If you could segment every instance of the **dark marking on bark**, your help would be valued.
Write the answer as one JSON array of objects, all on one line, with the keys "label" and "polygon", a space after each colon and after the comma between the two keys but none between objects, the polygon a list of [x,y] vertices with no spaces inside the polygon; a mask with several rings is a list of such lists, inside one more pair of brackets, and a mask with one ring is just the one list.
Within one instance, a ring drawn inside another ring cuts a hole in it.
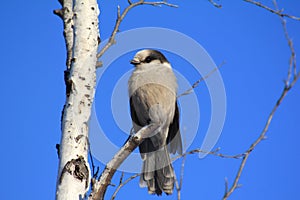
[{"label": "dark marking on bark", "polygon": [[58,157],[60,160],[60,144],[56,144],[56,148]]},{"label": "dark marking on bark", "polygon": [[82,81],[86,80],[85,77],[79,76],[79,79],[84,80]]},{"label": "dark marking on bark", "polygon": [[68,174],[75,176],[73,177],[81,181],[85,181],[85,188],[89,187],[88,186],[89,175],[89,171],[85,161],[83,157],[81,156],[80,155],[77,159],[73,159],[67,162],[62,171],[59,182],[61,183],[64,176],[67,172]]},{"label": "dark marking on bark", "polygon": [[61,123],[61,130],[63,130],[63,125],[62,121],[63,123],[63,118],[66,105],[64,105],[61,113],[61,121],[60,119]]},{"label": "dark marking on bark", "polygon": [[83,137],[85,136],[83,135],[78,135],[75,139],[75,140],[77,144],[79,140]]},{"label": "dark marking on bark", "polygon": [[90,85],[86,85],[84,86],[88,89],[86,90],[90,90],[91,88],[91,86]]},{"label": "dark marking on bark", "polygon": [[66,87],[66,96],[69,97],[71,90],[72,86],[72,82],[70,78],[70,72],[69,70],[65,70],[64,73],[64,79]]}]

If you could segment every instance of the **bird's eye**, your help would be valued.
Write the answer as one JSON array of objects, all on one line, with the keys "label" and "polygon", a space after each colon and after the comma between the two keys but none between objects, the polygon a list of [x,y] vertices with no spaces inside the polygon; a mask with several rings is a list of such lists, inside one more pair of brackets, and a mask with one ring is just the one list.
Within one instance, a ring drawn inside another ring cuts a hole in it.
[{"label": "bird's eye", "polygon": [[148,56],[145,60],[146,63],[149,63],[154,59],[150,56]]}]

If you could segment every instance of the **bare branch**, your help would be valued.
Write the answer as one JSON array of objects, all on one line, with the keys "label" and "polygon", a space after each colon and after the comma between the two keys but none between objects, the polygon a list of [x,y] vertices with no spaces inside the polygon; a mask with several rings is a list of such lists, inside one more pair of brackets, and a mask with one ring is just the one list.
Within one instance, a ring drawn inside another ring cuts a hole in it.
[{"label": "bare branch", "polygon": [[[298,79],[300,75],[300,73],[296,74],[296,70],[295,53],[291,39],[290,39],[287,31],[286,24],[284,18],[284,16],[280,15],[279,16],[280,18],[282,23],[285,35],[286,38],[288,42],[288,46],[290,47],[291,51],[290,64],[287,77],[283,90],[281,94],[269,115],[265,125],[261,133],[257,139],[253,142],[249,148],[244,154],[242,161],[233,183],[230,189],[226,189],[226,191],[223,197],[223,200],[226,200],[234,191],[234,190],[240,186],[238,183],[246,163],[248,159],[250,154],[255,148],[265,137],[266,133],[268,130],[273,118],[275,113],[287,94],[294,85]],[[278,13],[279,13],[276,0],[273,0],[273,1]],[[294,73],[292,76],[291,71],[292,67],[294,69]],[[228,185],[227,182],[226,185]]]},{"label": "bare branch", "polygon": [[[287,30],[286,23],[285,19],[282,17],[280,17],[281,22],[283,29],[285,37],[288,42],[288,45],[290,49],[291,53],[291,55],[289,61],[289,68],[287,78],[285,82],[286,86],[288,86],[292,76],[295,78],[296,77],[297,77],[296,60],[296,54],[294,48],[293,43],[289,35]],[[279,10],[277,3],[275,0],[273,0],[273,3],[276,9]],[[293,71],[293,75],[292,73]]]},{"label": "bare branch", "polygon": [[118,4],[117,9],[117,18],[118,20],[121,16],[120,6]]},{"label": "bare branch", "polygon": [[184,172],[184,168],[186,159],[186,155],[188,154],[185,154],[182,159],[180,174],[180,178],[179,183],[177,178],[175,174],[175,182],[177,193],[177,200],[180,200],[181,198],[181,191],[183,180]]},{"label": "bare branch", "polygon": [[222,62],[218,67],[216,67],[212,70],[205,76],[200,78],[200,79],[195,82],[194,83],[191,87],[191,88],[188,89],[184,92],[177,96],[177,98],[181,98],[179,97],[184,96],[189,94],[194,91],[192,90],[195,89],[199,84],[201,82],[207,79],[208,78],[215,72],[222,67],[225,63],[226,62]]},{"label": "bare branch", "polygon": [[115,37],[119,29],[121,23],[126,16],[129,11],[133,8],[137,6],[143,5],[147,5],[158,6],[163,5],[176,8],[179,6],[172,4],[168,3],[165,1],[149,2],[142,0],[137,1],[139,2],[133,3],[129,0],[128,1],[129,4],[121,14],[120,9],[119,5],[118,7],[118,11],[117,18],[114,28],[110,37],[108,41],[105,45],[100,51],[97,55],[97,58],[100,58],[116,41],[115,42]]},{"label": "bare branch", "polygon": [[[176,177],[176,181],[175,181],[177,193],[177,199],[180,200],[181,198],[181,194],[180,194],[183,182],[184,170],[184,169],[186,158],[189,155],[201,153],[205,153],[223,158],[234,159],[239,159],[244,157],[245,155],[246,154],[228,155],[219,153],[217,152],[221,149],[218,148],[218,149],[209,152],[199,149],[195,149],[187,152],[183,154],[173,158],[172,161],[174,161],[178,159],[183,158],[181,166],[180,177],[179,183]],[[124,181],[123,180],[124,176],[122,171],[122,173],[120,179],[119,184],[112,196],[110,200],[114,200],[115,199],[117,194],[120,190],[123,187],[132,180],[140,176],[142,174],[138,173],[133,175]],[[226,183],[228,189],[228,182],[226,178]]]},{"label": "bare branch", "polygon": [[124,175],[124,172],[122,172],[120,178],[119,185],[122,183]]},{"label": "bare branch", "polygon": [[143,2],[144,5],[146,5],[159,6],[163,5],[175,8],[178,8],[178,5],[173,4],[165,2],[167,1],[162,1],[160,2]]},{"label": "bare branch", "polygon": [[231,187],[224,195],[223,200],[225,200],[232,194],[235,189],[239,187],[238,181],[239,181],[241,175],[247,161],[250,154],[253,150],[265,137],[266,132],[267,132],[272,121],[274,115],[276,111],[281,104],[284,98],[288,92],[291,88],[292,87],[284,87],[284,89],[268,117],[267,121],[263,130],[258,138],[253,142],[249,148],[243,155],[244,155],[238,171],[235,178],[233,183]]},{"label": "bare branch", "polygon": [[173,161],[185,156],[193,154],[204,153],[210,155],[212,155],[217,156],[222,158],[237,159],[243,158],[245,156],[244,153],[240,154],[233,155],[229,155],[220,153],[217,152],[220,150],[219,148],[214,151],[212,151],[208,152],[200,149],[197,149],[191,150],[181,155],[179,155],[175,157],[172,159]]},{"label": "bare branch", "polygon": [[[239,159],[243,157],[245,155],[243,154],[231,155],[227,155],[219,153],[217,152],[220,150],[219,148],[213,151],[207,152],[203,150],[199,149],[195,149],[187,152],[172,159],[172,161],[174,161],[180,158],[184,158],[182,160],[180,175],[180,178],[179,183],[176,177],[176,181],[175,181],[177,193],[177,199],[179,200],[181,199],[181,195],[180,194],[183,182],[184,170],[184,169],[186,158],[189,155],[201,153],[205,153],[223,158]],[[121,175],[118,187],[116,189],[111,198],[111,200],[114,200],[117,194],[120,190],[123,187],[132,180],[141,175],[140,173],[133,175],[124,181],[122,183],[123,177],[123,175]]]},{"label": "bare branch", "polygon": [[[120,182],[118,186],[113,194],[111,198],[111,200],[114,200],[116,196],[120,189],[124,186],[129,182],[137,177],[138,177],[142,174],[136,173],[138,174],[135,174],[130,177],[123,182]],[[122,173],[123,175],[123,172]]]},{"label": "bare branch", "polygon": [[[180,192],[182,187],[184,171],[184,167],[186,159],[187,156],[189,155],[201,153],[205,153],[223,158],[235,159],[239,159],[244,157],[244,154],[231,155],[227,155],[219,153],[217,152],[220,150],[219,148],[213,151],[207,152],[203,150],[199,149],[195,149],[187,152],[181,155],[179,155],[173,158],[172,161],[174,161],[178,159],[183,158],[181,166],[180,178],[179,183],[176,177],[176,179],[175,185],[176,183],[177,196],[178,200],[180,200],[181,197]],[[134,174],[123,182],[119,182],[119,184],[112,196],[110,200],[114,200],[117,194],[120,190],[123,187],[132,180],[141,175],[142,174]],[[122,179],[124,178],[121,175]],[[227,184],[228,186],[228,181]]]},{"label": "bare branch", "polygon": [[229,192],[228,191],[228,180],[225,176],[225,193]]},{"label": "bare branch", "polygon": [[[92,172],[92,179],[96,179],[98,175],[99,171],[99,166],[95,167],[97,166],[94,165],[94,161],[90,147],[90,142],[88,145],[89,151],[89,155],[91,164]],[[95,170],[96,167],[96,171]],[[92,183],[93,185],[93,182]]]},{"label": "bare branch", "polygon": [[290,18],[295,20],[299,20],[300,22],[300,17],[298,17],[291,15],[283,13],[282,14],[282,10],[278,10],[278,9],[275,10],[267,6],[262,4],[262,3],[252,0],[242,0],[244,1],[255,5],[262,8],[267,10],[281,17],[285,17]]},{"label": "bare branch", "polygon": [[208,0],[211,4],[217,8],[222,8],[222,5],[220,4],[218,4],[212,0]]},{"label": "bare branch", "polygon": [[114,156],[110,162],[108,162],[98,181],[95,181],[95,182],[93,186],[92,191],[89,197],[90,200],[100,200],[104,199],[104,196],[108,186],[109,185],[114,174],[119,167],[123,162],[131,153],[143,140],[145,138],[156,131],[160,126],[157,124],[151,124],[144,127],[138,131],[135,135],[131,136],[128,140],[123,146]]}]

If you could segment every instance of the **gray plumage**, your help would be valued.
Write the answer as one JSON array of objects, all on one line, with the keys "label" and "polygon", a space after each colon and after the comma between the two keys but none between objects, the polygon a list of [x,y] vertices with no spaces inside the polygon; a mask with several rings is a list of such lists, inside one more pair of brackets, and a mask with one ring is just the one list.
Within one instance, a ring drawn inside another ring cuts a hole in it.
[{"label": "gray plumage", "polygon": [[148,193],[153,194],[161,195],[163,191],[167,194],[172,194],[174,186],[175,176],[169,153],[182,153],[182,147],[181,138],[179,130],[179,113],[176,99],[177,89],[177,81],[170,64],[163,54],[155,50],[142,50],[135,55],[131,63],[135,65],[135,69],[130,78],[128,84],[130,100],[130,108],[134,131],[136,132],[146,125],[153,123],[159,124],[160,128],[158,133],[154,133],[143,141],[139,146],[139,148],[143,162],[142,174],[140,180],[140,187],[148,187]]}]

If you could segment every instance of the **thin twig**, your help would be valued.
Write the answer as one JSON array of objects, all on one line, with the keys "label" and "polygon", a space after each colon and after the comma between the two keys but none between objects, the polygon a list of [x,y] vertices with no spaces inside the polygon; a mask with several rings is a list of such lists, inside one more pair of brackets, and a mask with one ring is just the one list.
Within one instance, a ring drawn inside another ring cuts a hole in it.
[{"label": "thin twig", "polygon": [[[179,160],[177,159],[183,158],[181,166],[181,172],[179,183],[177,180],[175,181],[177,193],[177,199],[179,196],[179,200],[181,197],[180,192],[182,187],[184,170],[185,161],[187,156],[189,155],[201,153],[205,153],[211,155],[217,156],[222,158],[235,159],[239,159],[244,157],[244,154],[230,155],[222,154],[217,152],[221,149],[216,149],[216,150],[208,152],[200,149],[196,149],[188,151],[181,155],[179,155],[173,158],[172,161]],[[111,200],[114,200],[117,194],[120,190],[123,187],[129,182],[139,176],[141,175],[139,174],[135,174],[133,175],[120,184],[119,182],[119,184],[111,198]]]},{"label": "thin twig", "polygon": [[120,177],[119,184],[119,185],[122,184],[123,179],[124,175],[124,172],[122,172]]},{"label": "thin twig", "polygon": [[120,189],[124,186],[129,182],[137,177],[138,177],[142,174],[138,173],[136,174],[135,174],[130,177],[123,182],[120,182],[120,183],[113,194],[111,198],[111,200],[114,200],[116,196]]},{"label": "thin twig", "polygon": [[118,4],[117,9],[117,18],[120,18],[121,16],[120,6]]},{"label": "thin twig", "polygon": [[199,84],[201,82],[205,80],[210,77],[213,73],[220,69],[225,63],[226,62],[222,62],[218,67],[216,67],[213,69],[206,75],[195,82],[193,84],[191,87],[191,88],[188,89],[176,97],[179,98],[186,95],[190,94]]},{"label": "thin twig", "polygon": [[165,2],[167,1],[162,1],[160,2],[143,2],[143,5],[147,5],[158,6],[164,5],[169,7],[178,8],[178,5],[173,4],[169,3]]},{"label": "thin twig", "polygon": [[287,94],[294,85],[298,79],[299,78],[299,74],[293,79],[292,83],[287,86],[285,85],[283,90],[280,96],[272,110],[268,118],[263,130],[260,135],[251,145],[249,149],[245,152],[237,174],[233,183],[231,187],[224,195],[223,200],[227,199],[239,185],[238,182],[240,178],[242,172],[250,154],[254,149],[265,137],[266,132],[267,132],[272,121],[274,115],[278,108],[281,104],[283,100]]},{"label": "thin twig", "polygon": [[179,155],[175,157],[172,159],[173,161],[185,156],[193,154],[204,153],[210,155],[219,156],[217,157],[232,159],[232,158],[235,159],[239,159],[244,157],[245,156],[244,153],[240,154],[233,155],[229,155],[220,153],[218,153],[219,149],[216,149],[218,150],[208,152],[200,149],[193,149],[195,150],[191,150],[181,155]]},{"label": "thin twig", "polygon": [[227,193],[228,191],[228,180],[225,176],[225,192],[223,193]]},{"label": "thin twig", "polygon": [[[239,186],[238,183],[239,180],[246,163],[250,154],[253,150],[265,137],[266,132],[267,132],[272,121],[274,115],[276,111],[281,104],[284,98],[288,92],[292,87],[290,83],[289,87],[285,87],[276,103],[271,112],[269,115],[269,116],[263,130],[258,138],[252,143],[250,147],[243,155],[244,155],[238,171],[236,175],[235,179],[231,187],[224,195],[223,200],[225,200],[232,194],[235,189]],[[295,82],[297,81],[293,81],[293,83]]]},{"label": "thin twig", "polygon": [[[201,153],[205,153],[211,155],[217,156],[222,158],[235,159],[239,159],[244,157],[245,155],[246,154],[228,155],[219,153],[217,152],[221,149],[217,148],[216,150],[208,152],[200,149],[196,149],[188,151],[181,155],[179,155],[173,158],[172,161],[174,161],[178,159],[183,158],[181,166],[180,178],[179,183],[177,179],[176,178],[175,185],[176,183],[177,196],[178,200],[180,200],[181,197],[180,192],[182,187],[184,171],[184,167],[186,159],[187,156],[189,155]],[[111,198],[111,200],[114,200],[116,196],[120,189],[126,185],[129,182],[139,176],[141,175],[139,174],[134,174],[123,182],[119,184]],[[228,186],[228,181],[227,184]]]},{"label": "thin twig", "polygon": [[[240,177],[242,173],[250,154],[255,148],[265,137],[266,133],[268,130],[273,118],[275,113],[285,97],[292,87],[294,86],[300,75],[300,73],[296,74],[294,73],[292,78],[291,71],[292,67],[290,66],[294,66],[293,67],[296,72],[296,63],[292,64],[290,61],[289,73],[288,71],[287,79],[284,86],[283,90],[280,95],[280,96],[277,101],[269,115],[265,125],[261,133],[257,139],[253,142],[249,148],[244,154],[243,158],[238,171],[235,177],[234,181],[232,185],[228,190],[227,188],[223,197],[223,200],[226,200],[234,191],[234,190],[240,186],[238,183],[240,179]],[[282,15],[279,15],[280,19],[281,19],[285,35],[288,42],[288,45],[291,51],[291,59],[294,60],[295,58],[295,53],[291,39],[289,38],[285,22]],[[274,2],[275,7],[277,7],[277,4],[276,0],[272,1]],[[226,187],[228,188],[228,184],[226,183],[225,182]],[[278,9],[278,7],[277,10],[279,13]]]},{"label": "thin twig", "polygon": [[90,147],[90,142],[88,145],[89,151],[89,155],[92,167],[92,177],[95,178],[95,167],[93,159],[92,154]]},{"label": "thin twig", "polygon": [[208,0],[211,4],[217,8],[222,8],[222,5],[220,4],[218,4],[212,0]]},{"label": "thin twig", "polygon": [[174,178],[175,180],[175,185],[177,193],[177,200],[180,200],[181,196],[181,192],[179,182],[178,184],[178,180],[176,175],[176,173]]},{"label": "thin twig", "polygon": [[129,4],[122,13],[121,15],[120,8],[118,5],[118,10],[117,19],[114,28],[108,41],[105,45],[100,51],[97,55],[97,58],[100,58],[112,45],[116,43],[115,38],[116,35],[119,30],[120,25],[123,20],[129,11],[133,8],[137,6],[144,5],[149,5],[156,6],[163,5],[177,8],[178,6],[174,4],[167,3],[166,1],[149,2],[142,0],[137,1],[139,2],[133,3],[129,0],[128,1]]},{"label": "thin twig", "polygon": [[180,179],[178,184],[178,179],[177,179],[175,174],[175,184],[177,192],[177,200],[180,200],[181,198],[181,191],[183,180],[184,172],[184,168],[186,159],[186,155],[187,155],[186,153],[183,157],[182,155],[182,160],[180,174]]},{"label": "thin twig", "polygon": [[242,0],[244,1],[255,5],[264,9],[268,10],[268,11],[277,15],[281,17],[285,17],[290,18],[295,20],[299,20],[300,22],[300,17],[298,17],[291,15],[283,13],[282,14],[282,10],[278,10],[278,9],[275,10],[267,6],[262,4],[262,3],[252,0]]},{"label": "thin twig", "polygon": [[[285,82],[286,85],[289,85],[289,80],[290,82],[292,75],[294,78],[297,77],[296,60],[296,56],[294,48],[293,43],[288,33],[286,24],[286,20],[282,17],[280,17],[281,22],[283,29],[285,37],[288,42],[288,45],[291,52],[291,55],[289,61],[289,68],[287,78]],[[278,5],[276,1],[273,1],[273,3],[276,9],[279,10]],[[293,75],[292,73],[293,71]]]},{"label": "thin twig", "polygon": [[91,161],[92,169],[92,177],[96,178],[95,177],[95,166],[93,160],[92,154],[90,150],[89,152],[89,156]]},{"label": "thin twig", "polygon": [[97,170],[95,172],[95,167],[93,158],[91,149],[90,148],[90,142],[88,145],[89,151],[89,155],[92,167],[92,173],[91,184],[91,188],[93,188],[97,178],[99,171],[100,167],[99,169],[99,166],[97,166]]}]

